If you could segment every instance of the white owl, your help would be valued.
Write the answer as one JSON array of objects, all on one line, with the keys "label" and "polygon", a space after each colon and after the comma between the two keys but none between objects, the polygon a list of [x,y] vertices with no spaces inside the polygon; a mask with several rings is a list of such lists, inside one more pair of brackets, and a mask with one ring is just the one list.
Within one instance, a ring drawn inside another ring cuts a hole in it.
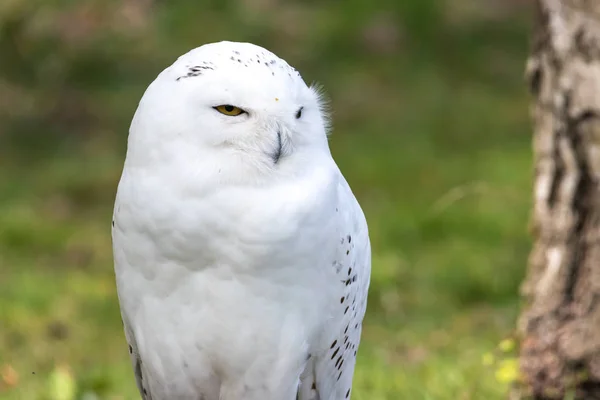
[{"label": "white owl", "polygon": [[296,70],[269,51],[248,43],[220,42],[193,49],[161,73],[143,95],[130,127],[127,153],[115,203],[112,232],[116,279],[123,322],[138,386],[144,400],[328,400],[349,399],[370,278],[371,252],[365,216],[330,154],[326,131],[327,122],[318,91],[306,84]]}]

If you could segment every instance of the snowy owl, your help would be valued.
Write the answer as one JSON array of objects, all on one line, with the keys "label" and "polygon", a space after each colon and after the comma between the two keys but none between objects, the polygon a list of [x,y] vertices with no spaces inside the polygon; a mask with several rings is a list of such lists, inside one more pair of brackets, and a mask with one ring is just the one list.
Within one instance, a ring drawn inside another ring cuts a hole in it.
[{"label": "snowy owl", "polygon": [[221,42],[203,45],[183,55],[156,77],[144,94],[131,123],[125,162],[117,193],[112,224],[114,262],[121,313],[137,384],[144,400],[349,400],[370,279],[371,251],[365,215],[331,155],[327,138],[327,118],[317,89],[307,86],[296,70],[271,52],[250,43]]}]

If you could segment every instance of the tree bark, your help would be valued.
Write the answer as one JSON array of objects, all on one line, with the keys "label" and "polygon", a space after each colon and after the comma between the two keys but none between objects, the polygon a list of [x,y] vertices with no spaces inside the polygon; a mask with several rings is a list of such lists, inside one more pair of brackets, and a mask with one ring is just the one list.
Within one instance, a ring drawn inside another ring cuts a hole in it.
[{"label": "tree bark", "polygon": [[537,0],[532,47],[527,66],[527,77],[533,98],[532,113],[534,124],[533,144],[535,172],[532,220],[533,248],[530,255],[527,276],[521,288],[526,305],[519,321],[519,330],[522,336],[520,352],[521,384],[517,398],[532,398],[537,400],[572,399],[600,399],[600,194],[599,190],[600,166],[600,0]]}]

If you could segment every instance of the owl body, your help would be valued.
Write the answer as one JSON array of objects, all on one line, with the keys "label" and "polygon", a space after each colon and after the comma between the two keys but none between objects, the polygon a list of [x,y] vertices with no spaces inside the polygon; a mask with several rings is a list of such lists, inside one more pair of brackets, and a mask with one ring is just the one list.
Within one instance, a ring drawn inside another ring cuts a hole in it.
[{"label": "owl body", "polygon": [[[325,134],[325,121],[316,92],[305,85],[294,69],[268,51],[253,45],[225,42],[201,47],[182,57],[156,79],[143,96],[131,126],[126,160],[117,194],[113,219],[113,245],[118,293],[125,330],[138,387],[144,399],[205,400],[335,400],[349,398],[370,273],[370,246],[365,218],[345,179],[332,159]],[[247,85],[230,73],[257,67],[272,84],[259,89],[254,81]]]}]

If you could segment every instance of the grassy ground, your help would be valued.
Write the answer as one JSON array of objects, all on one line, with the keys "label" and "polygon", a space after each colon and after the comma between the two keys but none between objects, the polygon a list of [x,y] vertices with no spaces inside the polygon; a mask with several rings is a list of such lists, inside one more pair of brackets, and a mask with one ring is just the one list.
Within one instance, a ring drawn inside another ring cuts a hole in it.
[{"label": "grassy ground", "polygon": [[374,252],[372,286],[353,392],[356,400],[403,399],[504,399],[511,370],[488,364],[500,341],[512,333],[518,309],[518,285],[524,273],[529,246],[527,223],[531,189],[531,159],[527,98],[521,77],[527,48],[526,20],[509,7],[472,6],[469,1],[343,2],[280,3],[271,1],[181,3],[151,7],[146,2],[57,1],[47,2],[8,1],[0,9],[0,399],[68,399],[71,385],[77,399],[136,399],[137,394],[122,332],[115,291],[110,242],[111,206],[123,159],[127,124],[146,85],[174,57],[200,43],[222,39],[254,41],[275,51],[301,70],[305,79],[322,82],[331,97],[334,114],[333,153],[364,208],[369,221]]}]

